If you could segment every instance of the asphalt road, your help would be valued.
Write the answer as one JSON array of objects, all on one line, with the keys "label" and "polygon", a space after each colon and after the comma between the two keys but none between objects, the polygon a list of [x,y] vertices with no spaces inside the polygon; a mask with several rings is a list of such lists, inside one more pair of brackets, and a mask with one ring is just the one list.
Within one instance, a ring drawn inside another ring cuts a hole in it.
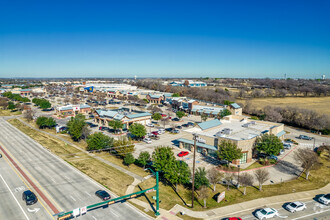
[{"label": "asphalt road", "polygon": [[[330,206],[325,206],[314,200],[310,200],[306,201],[301,201],[306,204],[307,208],[306,210],[293,213],[292,213],[288,211],[284,208],[283,204],[268,206],[266,207],[274,208],[278,211],[279,215],[271,219],[276,219],[305,220],[311,220],[309,219],[318,220],[329,220],[330,218]],[[237,216],[242,218],[242,220],[252,220],[257,219],[254,215],[255,211],[260,209],[244,211],[234,214],[234,216]],[[264,208],[265,207],[261,207],[259,209]]]},{"label": "asphalt road", "polygon": [[[0,136],[0,144],[12,159],[33,183],[34,186],[39,189],[38,197],[44,204],[49,213],[47,218],[51,219],[54,218],[49,214],[55,214],[56,210],[60,211],[70,211],[74,209],[100,202],[101,200],[95,196],[95,191],[105,188],[100,185],[65,162],[48,151],[39,144],[12,126],[4,120],[0,118],[0,125],[1,129]],[[117,203],[108,207],[96,209],[87,213],[86,215],[79,217],[79,219],[91,219],[95,220],[102,219],[109,219],[109,215],[118,219],[143,219],[148,218],[134,207],[126,203]],[[15,172],[7,172],[2,175],[11,190],[16,188],[18,182],[15,181],[18,177]],[[15,219],[13,215],[18,213],[9,211],[4,212],[0,212],[0,219]],[[1,199],[1,211],[3,204],[13,207],[13,202],[9,199],[5,200]],[[0,178],[1,189],[4,189],[2,179]],[[17,199],[20,203],[22,198],[18,195]],[[41,194],[43,194],[48,202],[43,199]],[[4,193],[10,193],[8,189]],[[16,211],[20,209],[17,205]],[[40,211],[36,214],[45,212]],[[32,191],[36,192],[36,188]],[[38,205],[42,204],[38,201]],[[20,183],[19,186],[24,184]]]}]

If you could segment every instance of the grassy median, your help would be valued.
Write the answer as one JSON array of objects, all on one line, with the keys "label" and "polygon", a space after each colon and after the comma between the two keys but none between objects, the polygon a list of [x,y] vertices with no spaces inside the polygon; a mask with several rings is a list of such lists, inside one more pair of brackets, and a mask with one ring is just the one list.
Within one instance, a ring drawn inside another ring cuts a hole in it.
[{"label": "grassy median", "polygon": [[25,125],[17,119],[11,119],[7,121],[14,126],[48,149],[53,153],[57,155],[78,169],[83,172],[115,193],[119,195],[124,195],[128,186],[132,183],[134,179],[130,176],[100,161],[77,149],[69,145],[62,141],[43,133],[37,131]]},{"label": "grassy median", "polygon": [[0,109],[0,116],[11,116],[20,115],[23,113],[20,111],[16,111],[6,110]]}]

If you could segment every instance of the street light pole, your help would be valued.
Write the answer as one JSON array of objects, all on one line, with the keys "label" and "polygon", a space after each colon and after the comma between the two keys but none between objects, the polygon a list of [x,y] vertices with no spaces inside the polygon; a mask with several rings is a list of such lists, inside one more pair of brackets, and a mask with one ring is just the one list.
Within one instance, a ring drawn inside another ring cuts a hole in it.
[{"label": "street light pole", "polygon": [[193,167],[192,182],[192,204],[191,206],[193,209],[194,205],[194,189],[195,187],[194,188],[195,175],[194,177],[195,173],[195,164],[196,148],[196,144],[197,134],[195,133],[193,134],[194,138],[194,145],[193,160]]},{"label": "street light pole", "polygon": [[238,165],[238,181],[237,185],[238,187],[236,188],[239,188],[240,182],[239,184],[239,179],[240,169],[240,165]]}]

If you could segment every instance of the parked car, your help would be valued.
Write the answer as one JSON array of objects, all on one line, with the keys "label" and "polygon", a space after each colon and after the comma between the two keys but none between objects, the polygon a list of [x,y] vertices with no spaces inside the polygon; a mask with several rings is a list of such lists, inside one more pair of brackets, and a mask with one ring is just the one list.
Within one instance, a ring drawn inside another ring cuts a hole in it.
[{"label": "parked car", "polygon": [[287,143],[284,143],[283,145],[284,149],[289,149],[287,150],[291,149],[291,144]]},{"label": "parked car", "polygon": [[230,217],[228,218],[224,218],[221,220],[243,220],[239,217]]},{"label": "parked car", "polygon": [[160,128],[162,129],[158,129],[158,131],[157,131],[159,135],[162,134],[166,133],[165,132],[165,129],[164,129]]},{"label": "parked car", "polygon": [[284,152],[284,150],[282,148],[278,154],[278,156],[283,154]]},{"label": "parked car", "polygon": [[330,204],[330,193],[329,193],[327,194],[326,194],[322,196],[318,199],[319,202],[323,204],[328,205]]},{"label": "parked car", "polygon": [[178,157],[183,157],[189,154],[189,152],[187,151],[181,151],[178,155]]},{"label": "parked car", "polygon": [[2,158],[2,154],[0,154],[0,158]]},{"label": "parked car", "polygon": [[38,200],[37,196],[31,191],[30,190],[24,191],[22,195],[23,202],[24,200],[26,203],[26,205],[31,205],[35,204]]},{"label": "parked car", "polygon": [[165,114],[161,114],[162,117],[167,117],[167,115]]},{"label": "parked car", "polygon": [[179,125],[175,127],[178,129],[182,129],[182,126]]},{"label": "parked car", "polygon": [[272,159],[276,161],[278,160],[277,156],[273,155],[269,155],[268,157],[267,155],[267,159]]},{"label": "parked car", "polygon": [[278,211],[276,209],[272,208],[266,208],[262,209],[256,212],[256,214],[255,214],[257,218],[262,220],[272,218],[278,215]]},{"label": "parked car", "polygon": [[91,123],[90,126],[91,128],[96,127],[98,127],[98,125]]},{"label": "parked car", "polygon": [[180,119],[178,118],[173,118],[172,121],[180,121]]},{"label": "parked car", "polygon": [[158,131],[152,131],[151,133],[155,135],[159,135]]},{"label": "parked car", "polygon": [[59,130],[60,132],[64,131],[68,131],[68,127],[63,126],[59,128]]},{"label": "parked car", "polygon": [[144,137],[143,142],[150,144],[152,143],[152,140],[149,138],[145,138]]},{"label": "parked car", "polygon": [[150,127],[154,127],[154,124],[152,123],[147,123],[146,126]]},{"label": "parked car", "polygon": [[264,153],[258,153],[256,157],[258,158],[256,159],[265,158],[268,156],[268,155]]},{"label": "parked car", "polygon": [[155,140],[159,140],[160,138],[158,135],[150,134],[148,137],[151,139]]},{"label": "parked car", "polygon": [[190,126],[194,126],[195,124],[192,122],[191,122],[186,123]]},{"label": "parked car", "polygon": [[286,206],[285,208],[292,213],[296,212],[297,211],[302,211],[306,209],[307,208],[305,204],[306,203],[303,203],[298,201],[296,202],[292,202],[287,205]]},{"label": "parked car", "polygon": [[304,140],[312,140],[313,138],[305,135],[301,135],[297,138]]},{"label": "parked car", "polygon": [[178,134],[179,132],[180,134],[180,130],[176,129],[174,129],[170,132]]},{"label": "parked car", "polygon": [[110,194],[103,190],[99,190],[95,192],[95,195],[102,199],[103,201],[108,200],[111,198]]},{"label": "parked car", "polygon": [[90,118],[94,118],[94,115],[90,114],[89,117]]},{"label": "parked car", "polygon": [[108,130],[108,128],[103,126],[101,126],[100,125],[99,130],[104,131],[104,130]]},{"label": "parked car", "polygon": [[182,124],[183,127],[189,127],[189,124]]},{"label": "parked car", "polygon": [[166,128],[165,131],[172,132],[173,128]]}]

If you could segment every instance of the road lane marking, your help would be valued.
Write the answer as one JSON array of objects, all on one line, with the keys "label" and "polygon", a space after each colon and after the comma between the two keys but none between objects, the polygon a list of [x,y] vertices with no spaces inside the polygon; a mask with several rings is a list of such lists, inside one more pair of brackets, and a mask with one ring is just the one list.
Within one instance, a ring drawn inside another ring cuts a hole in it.
[{"label": "road lane marking", "polygon": [[310,214],[296,218],[292,219],[295,220],[302,219],[303,218],[318,214],[330,211],[330,209],[326,209],[328,210],[325,210],[318,212]]},{"label": "road lane marking", "polygon": [[94,220],[98,220],[93,216],[92,217]]},{"label": "road lane marking", "polygon": [[110,212],[111,213],[117,217],[118,218],[120,217],[113,211],[111,209]]},{"label": "road lane marking", "polygon": [[75,201],[77,201],[71,196],[70,194],[71,199]]},{"label": "road lane marking", "polygon": [[27,220],[29,220],[28,216],[27,216],[22,207],[19,203],[18,201],[10,189],[8,185],[2,176],[1,174],[0,176],[1,178],[5,184],[11,194],[15,200],[17,204],[18,204],[20,208]]},{"label": "road lane marking", "polygon": [[89,196],[90,196],[92,195],[87,192],[84,192]]},{"label": "road lane marking", "polygon": [[36,213],[41,209],[39,208],[35,208],[33,209],[27,208],[28,211],[32,213]]}]

